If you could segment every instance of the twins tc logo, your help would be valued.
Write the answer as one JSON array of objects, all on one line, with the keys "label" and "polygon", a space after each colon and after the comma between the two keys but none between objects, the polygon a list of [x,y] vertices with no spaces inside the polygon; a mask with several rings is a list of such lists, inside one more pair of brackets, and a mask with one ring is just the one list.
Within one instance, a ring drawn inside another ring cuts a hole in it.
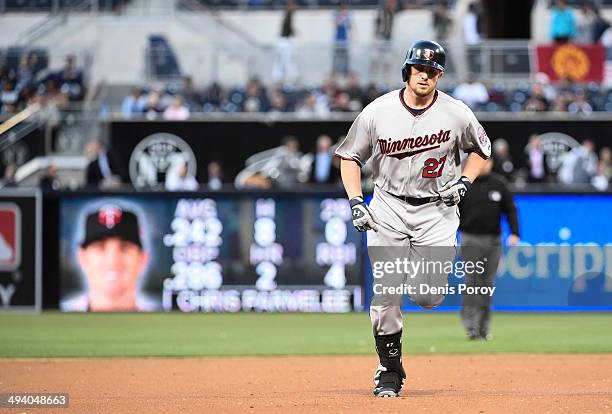
[{"label": "twins tc logo", "polygon": [[118,206],[112,205],[107,205],[100,208],[98,215],[98,220],[100,224],[104,226],[108,229],[112,229],[121,222],[122,214],[122,210]]},{"label": "twins tc logo", "polygon": [[422,58],[426,60],[431,60],[434,58],[435,54],[435,53],[433,50],[429,49],[424,49],[422,54]]}]

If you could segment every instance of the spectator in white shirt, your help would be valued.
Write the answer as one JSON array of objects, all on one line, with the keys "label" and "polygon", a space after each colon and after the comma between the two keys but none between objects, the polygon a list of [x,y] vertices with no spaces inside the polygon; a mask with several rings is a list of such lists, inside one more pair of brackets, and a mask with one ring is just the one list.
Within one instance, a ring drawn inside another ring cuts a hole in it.
[{"label": "spectator in white shirt", "polygon": [[478,104],[485,104],[489,99],[489,95],[485,86],[481,82],[476,82],[473,74],[468,74],[467,80],[456,87],[453,93],[454,97],[462,101],[472,109],[475,109]]},{"label": "spectator in white shirt", "polygon": [[185,120],[189,118],[189,109],[184,105],[181,97],[179,95],[173,99],[171,103],[165,110],[162,117],[166,120]]},{"label": "spectator in white shirt", "polygon": [[207,170],[208,170],[208,181],[207,185],[210,190],[217,191],[221,189],[223,185],[223,173],[221,165],[219,161],[213,161],[209,163]]},{"label": "spectator in white shirt", "polygon": [[194,176],[189,173],[187,163],[183,160],[179,163],[173,163],[166,174],[165,188],[169,191],[196,191],[199,185]]},{"label": "spectator in white shirt", "polygon": [[558,173],[559,181],[565,184],[583,184],[591,182],[594,176],[597,175],[598,163],[598,158],[594,150],[594,143],[590,140],[584,140],[580,146],[572,149],[564,158]]},{"label": "spectator in white shirt", "polygon": [[478,22],[479,16],[477,6],[475,3],[471,3],[468,7],[468,10],[463,20],[463,27],[464,41],[466,45],[475,45],[480,43],[480,34],[478,28]]},{"label": "spectator in white shirt", "polygon": [[599,191],[606,191],[609,186],[609,178],[606,174],[606,164],[601,162],[600,162],[597,169],[597,174],[591,178],[591,184]]},{"label": "spectator in white shirt", "polygon": [[528,144],[525,149],[526,155],[526,164],[528,168],[528,182],[533,183],[542,183],[546,181],[548,170],[546,162],[546,156],[539,135],[535,134],[532,134],[529,139]]},{"label": "spectator in white shirt", "polygon": [[594,42],[594,28],[597,16],[592,3],[588,0],[583,2],[580,6],[579,12],[575,16],[577,32],[575,39],[573,40],[577,43],[586,44],[590,44]]}]

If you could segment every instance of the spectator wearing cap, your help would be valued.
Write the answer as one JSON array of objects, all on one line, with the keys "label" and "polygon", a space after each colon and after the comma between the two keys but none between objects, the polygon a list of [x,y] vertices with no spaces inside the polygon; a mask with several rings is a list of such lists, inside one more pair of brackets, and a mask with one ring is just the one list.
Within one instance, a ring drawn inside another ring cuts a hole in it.
[{"label": "spectator wearing cap", "polygon": [[78,296],[62,301],[61,309],[65,311],[91,311],[95,312],[130,311],[152,311],[158,307],[155,302],[139,292],[139,282],[145,271],[150,257],[143,247],[140,223],[136,213],[114,204],[106,204],[86,215],[84,236],[77,253],[77,259],[86,283],[86,290]]}]

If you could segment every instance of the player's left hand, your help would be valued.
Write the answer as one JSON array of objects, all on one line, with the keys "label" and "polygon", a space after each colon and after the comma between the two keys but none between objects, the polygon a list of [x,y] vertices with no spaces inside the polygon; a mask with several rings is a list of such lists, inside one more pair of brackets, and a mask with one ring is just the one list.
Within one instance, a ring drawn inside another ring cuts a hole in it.
[{"label": "player's left hand", "polygon": [[443,202],[448,206],[453,206],[459,204],[469,189],[471,185],[470,180],[465,176],[461,176],[457,181],[453,183],[449,182],[442,188],[439,194]]},{"label": "player's left hand", "polygon": [[359,196],[351,199],[350,203],[352,214],[353,223],[357,231],[362,232],[369,230],[373,230],[378,232],[378,220],[374,213],[363,200],[363,197]]}]

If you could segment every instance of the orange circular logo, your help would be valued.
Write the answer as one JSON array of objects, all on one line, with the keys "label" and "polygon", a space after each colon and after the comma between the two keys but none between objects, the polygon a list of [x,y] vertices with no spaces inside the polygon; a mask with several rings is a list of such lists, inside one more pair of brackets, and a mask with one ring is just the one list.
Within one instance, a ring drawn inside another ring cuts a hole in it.
[{"label": "orange circular logo", "polygon": [[569,44],[558,47],[553,53],[551,60],[552,67],[554,71],[559,78],[563,78],[568,77],[575,81],[583,79],[588,75],[591,66],[589,58],[585,52],[579,48]]}]

